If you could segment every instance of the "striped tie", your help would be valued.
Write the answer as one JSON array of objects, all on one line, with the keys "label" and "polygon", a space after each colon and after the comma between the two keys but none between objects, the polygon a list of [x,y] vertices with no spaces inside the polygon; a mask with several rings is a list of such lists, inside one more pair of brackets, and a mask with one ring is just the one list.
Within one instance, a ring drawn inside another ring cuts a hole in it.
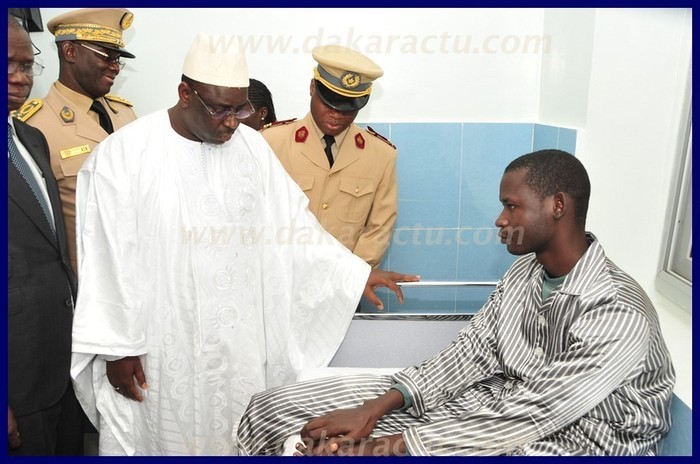
[{"label": "striped tie", "polygon": [[24,158],[20,153],[14,141],[13,137],[12,126],[8,121],[8,146],[9,158],[14,166],[29,186],[35,198],[41,207],[45,217],[55,238],[55,227],[49,212],[49,207],[36,179],[32,173],[29,166]]}]

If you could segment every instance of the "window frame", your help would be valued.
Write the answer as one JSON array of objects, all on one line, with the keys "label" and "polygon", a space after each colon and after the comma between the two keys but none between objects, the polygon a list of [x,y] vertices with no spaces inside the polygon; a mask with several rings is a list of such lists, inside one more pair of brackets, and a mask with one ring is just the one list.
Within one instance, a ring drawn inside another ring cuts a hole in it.
[{"label": "window frame", "polygon": [[669,201],[667,224],[665,232],[659,271],[657,275],[656,285],[659,292],[688,313],[692,313],[692,169],[692,89],[687,89],[677,148],[679,155],[676,169],[671,182],[672,189]]}]

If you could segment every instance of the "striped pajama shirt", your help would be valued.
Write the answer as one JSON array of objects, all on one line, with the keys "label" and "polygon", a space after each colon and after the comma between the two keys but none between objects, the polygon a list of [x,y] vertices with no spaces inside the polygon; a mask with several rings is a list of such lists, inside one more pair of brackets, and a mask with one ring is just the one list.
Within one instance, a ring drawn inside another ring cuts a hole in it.
[{"label": "striped pajama shirt", "polygon": [[543,269],[532,254],[520,257],[503,277],[485,305],[449,346],[417,367],[409,367],[391,377],[363,375],[316,380],[283,387],[254,395],[241,421],[238,434],[238,446],[242,454],[277,454],[286,437],[299,431],[308,420],[339,408],[355,407],[386,392],[395,381],[409,391],[413,403],[410,409],[393,411],[376,424],[372,437],[402,433],[410,455],[654,455],[658,442],[670,428],[670,404],[675,376],[654,308],[638,284],[609,260],[597,240],[589,233],[590,247],[560,285],[543,303],[542,298]]}]

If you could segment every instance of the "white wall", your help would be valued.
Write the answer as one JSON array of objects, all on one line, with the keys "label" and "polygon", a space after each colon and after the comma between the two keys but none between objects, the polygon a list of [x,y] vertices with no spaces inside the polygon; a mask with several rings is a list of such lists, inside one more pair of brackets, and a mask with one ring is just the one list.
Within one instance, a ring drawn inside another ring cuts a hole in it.
[{"label": "white wall", "polygon": [[[692,29],[690,10],[534,9],[377,9],[368,10],[339,9],[134,9],[135,23],[125,34],[128,49],[137,55],[119,76],[113,92],[133,101],[140,115],[174,104],[183,56],[197,32],[237,34],[250,45],[257,40],[258,49],[247,48],[250,73],[271,87],[280,119],[303,116],[308,108],[308,86],[314,63],[309,49],[320,43],[349,44],[370,55],[385,71],[385,76],[378,80],[370,103],[360,114],[359,121],[418,122],[538,122],[578,129],[577,153],[589,170],[593,186],[588,227],[598,235],[612,259],[641,283],[655,302],[678,375],[676,393],[688,404],[692,405],[691,318],[656,292],[654,281],[657,272],[673,170],[684,88],[690,67]],[[35,82],[34,97],[42,97],[57,75],[56,49],[49,32],[31,34],[48,69]],[[68,9],[41,8],[44,23]],[[454,52],[454,39],[460,47],[469,40],[468,52]],[[288,44],[286,51],[269,49],[274,42]]]},{"label": "white wall", "polygon": [[540,93],[539,122],[561,127],[585,128],[586,122],[591,70],[595,25],[595,9],[546,9],[544,16],[544,35],[552,38],[550,52],[543,55]]},{"label": "white wall", "polygon": [[586,123],[579,135],[579,155],[589,171],[592,183],[592,193],[588,225],[599,237],[611,259],[628,272],[644,287],[657,308],[667,343],[672,353],[677,374],[676,394],[692,407],[692,326],[689,314],[672,304],[656,291],[655,284],[661,254],[672,177],[677,166],[676,159],[680,152],[677,142],[690,65],[692,31],[690,10],[624,10],[600,9],[596,12]]}]

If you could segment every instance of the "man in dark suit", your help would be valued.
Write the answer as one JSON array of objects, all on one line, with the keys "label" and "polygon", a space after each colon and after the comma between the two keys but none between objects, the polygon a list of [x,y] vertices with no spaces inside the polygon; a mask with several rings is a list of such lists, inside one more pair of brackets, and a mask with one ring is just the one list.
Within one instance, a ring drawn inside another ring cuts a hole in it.
[{"label": "man in dark suit", "polygon": [[13,455],[78,455],[83,453],[83,412],[75,397],[69,373],[71,353],[71,330],[76,283],[68,259],[64,225],[57,185],[49,164],[48,144],[41,132],[11,117],[9,113],[21,107],[31,91],[34,75],[40,74],[42,67],[34,62],[33,50],[28,33],[10,16],[8,22],[8,405],[8,454]]}]

